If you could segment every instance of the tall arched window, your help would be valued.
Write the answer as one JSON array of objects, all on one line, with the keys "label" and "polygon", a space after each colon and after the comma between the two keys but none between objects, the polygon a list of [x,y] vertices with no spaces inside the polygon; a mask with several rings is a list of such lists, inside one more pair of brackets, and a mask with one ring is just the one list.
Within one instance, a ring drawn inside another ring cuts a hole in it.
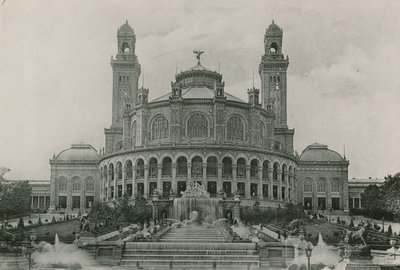
[{"label": "tall arched window", "polygon": [[65,190],[67,190],[67,182],[66,178],[62,177],[60,179],[59,177],[58,184],[58,188],[60,191]]},{"label": "tall arched window", "polygon": [[332,180],[331,185],[331,192],[339,192],[340,190],[340,184],[339,179],[336,178]]},{"label": "tall arched window", "polygon": [[131,132],[132,138],[132,146],[135,146],[136,144],[136,121],[134,121],[132,125],[132,134]]},{"label": "tall arched window", "polygon": [[307,177],[304,181],[304,192],[312,192],[313,190],[313,183],[312,179],[308,178]]},{"label": "tall arched window", "polygon": [[230,118],[227,123],[227,139],[230,140],[243,140],[244,138],[244,132],[243,123],[239,116],[234,116]]},{"label": "tall arched window", "polygon": [[153,140],[167,138],[169,135],[169,128],[168,121],[164,116],[160,115],[153,120],[152,131],[152,138]]},{"label": "tall arched window", "polygon": [[80,178],[76,176],[77,177],[73,177],[72,180],[72,189],[76,191],[81,189],[81,183]]},{"label": "tall arched window", "polygon": [[260,143],[262,147],[264,146],[264,142],[266,138],[266,134],[265,130],[266,131],[264,122],[261,121],[260,124]]},{"label": "tall arched window", "polygon": [[91,191],[95,190],[94,189],[94,181],[92,177],[88,177],[85,179],[86,185],[86,190]]},{"label": "tall arched window", "polygon": [[278,179],[278,173],[279,165],[278,163],[274,163],[273,168],[273,180],[277,181]]},{"label": "tall arched window", "polygon": [[320,178],[318,182],[317,188],[317,192],[326,192],[326,179],[322,178]]},{"label": "tall arched window", "polygon": [[208,137],[208,123],[206,118],[203,114],[197,113],[193,113],[195,114],[191,115],[188,121],[188,136],[191,138],[201,138]]}]

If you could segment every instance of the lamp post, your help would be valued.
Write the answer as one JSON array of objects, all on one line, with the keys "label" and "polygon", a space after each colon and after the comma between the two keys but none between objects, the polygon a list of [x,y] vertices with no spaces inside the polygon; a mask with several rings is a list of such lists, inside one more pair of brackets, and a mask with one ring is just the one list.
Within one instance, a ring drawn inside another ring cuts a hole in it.
[{"label": "lamp post", "polygon": [[312,252],[313,246],[311,242],[309,242],[308,241],[307,246],[305,250],[308,261],[308,270],[312,269],[311,268],[310,261],[311,255],[312,257]]}]

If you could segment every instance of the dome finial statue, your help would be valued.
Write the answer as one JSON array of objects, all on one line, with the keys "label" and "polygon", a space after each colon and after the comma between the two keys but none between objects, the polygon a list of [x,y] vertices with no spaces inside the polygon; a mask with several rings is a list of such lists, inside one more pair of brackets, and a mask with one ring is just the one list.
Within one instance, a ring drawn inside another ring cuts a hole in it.
[{"label": "dome finial statue", "polygon": [[198,59],[198,64],[200,64],[200,58],[202,53],[203,55],[204,51],[196,50],[192,52],[196,54],[196,58]]}]

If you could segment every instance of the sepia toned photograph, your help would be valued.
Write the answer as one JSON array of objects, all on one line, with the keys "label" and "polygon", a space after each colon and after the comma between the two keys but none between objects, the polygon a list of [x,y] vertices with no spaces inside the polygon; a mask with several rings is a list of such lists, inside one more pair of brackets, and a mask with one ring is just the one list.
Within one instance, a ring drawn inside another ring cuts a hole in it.
[{"label": "sepia toned photograph", "polygon": [[304,270],[400,270],[400,2],[395,0],[282,1],[262,0],[137,0],[87,0],[0,0],[0,270],[126,270],[198,270],[202,269],[237,270],[275,269]]}]

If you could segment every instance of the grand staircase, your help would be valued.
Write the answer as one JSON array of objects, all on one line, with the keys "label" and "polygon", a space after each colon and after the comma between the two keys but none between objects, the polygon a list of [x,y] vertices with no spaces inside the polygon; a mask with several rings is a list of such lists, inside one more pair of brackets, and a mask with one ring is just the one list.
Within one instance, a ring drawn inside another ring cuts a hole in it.
[{"label": "grand staircase", "polygon": [[189,226],[185,228],[176,228],[172,229],[157,242],[127,242],[124,251],[122,255],[121,266],[133,266],[146,268],[153,267],[157,269],[202,269],[249,269],[258,268],[259,262],[258,252],[254,243],[228,243],[221,232],[218,228],[210,228],[198,226]]}]

